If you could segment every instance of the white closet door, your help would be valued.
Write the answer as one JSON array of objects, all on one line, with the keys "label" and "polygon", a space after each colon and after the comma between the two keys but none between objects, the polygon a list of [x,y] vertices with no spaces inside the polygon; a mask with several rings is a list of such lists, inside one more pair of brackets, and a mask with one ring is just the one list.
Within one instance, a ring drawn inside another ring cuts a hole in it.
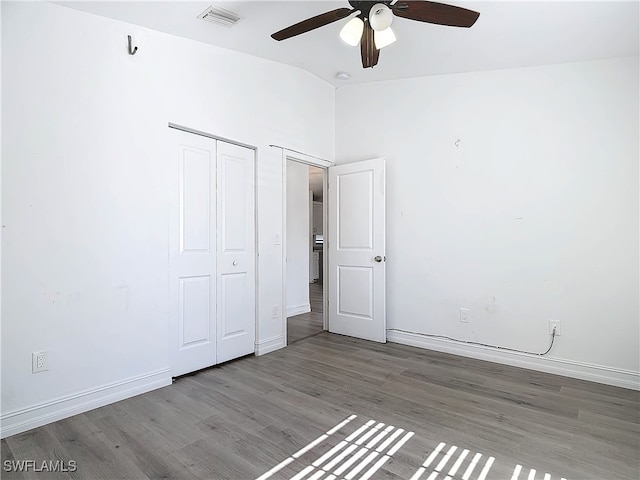
[{"label": "white closet door", "polygon": [[211,139],[170,129],[172,147],[170,177],[169,244],[169,321],[172,376],[177,376],[216,364],[215,314],[216,309],[216,141]]},{"label": "white closet door", "polygon": [[218,273],[217,288],[218,301],[217,312],[217,363],[255,352],[255,215],[254,192],[254,150],[218,141],[217,158],[218,171],[217,192],[218,211],[217,226]]}]

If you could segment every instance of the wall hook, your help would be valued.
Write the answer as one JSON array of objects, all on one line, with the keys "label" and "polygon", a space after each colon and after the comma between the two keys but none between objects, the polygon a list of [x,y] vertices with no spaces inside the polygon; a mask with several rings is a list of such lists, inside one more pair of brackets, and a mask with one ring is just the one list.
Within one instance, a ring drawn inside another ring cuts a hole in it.
[{"label": "wall hook", "polygon": [[132,51],[132,39],[131,35],[128,35],[128,51],[130,55],[135,55],[136,51],[137,53],[138,47],[136,46]]}]

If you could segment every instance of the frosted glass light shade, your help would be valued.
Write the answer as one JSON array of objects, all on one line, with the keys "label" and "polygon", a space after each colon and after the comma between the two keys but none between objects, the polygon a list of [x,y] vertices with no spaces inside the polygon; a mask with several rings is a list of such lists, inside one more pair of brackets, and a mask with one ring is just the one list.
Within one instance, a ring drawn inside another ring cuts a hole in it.
[{"label": "frosted glass light shade", "polygon": [[369,19],[371,27],[375,31],[381,31],[385,30],[389,28],[392,22],[393,18],[393,14],[391,10],[384,4],[375,4],[371,9],[369,15]]},{"label": "frosted glass light shade", "polygon": [[374,31],[374,39],[375,45],[377,49],[381,49],[395,42],[396,41],[396,37],[390,26],[384,30],[380,31]]},{"label": "frosted glass light shade", "polygon": [[340,32],[340,36],[344,42],[351,46],[357,46],[361,39],[364,27],[364,23],[359,17],[354,17],[348,22],[343,27]]}]

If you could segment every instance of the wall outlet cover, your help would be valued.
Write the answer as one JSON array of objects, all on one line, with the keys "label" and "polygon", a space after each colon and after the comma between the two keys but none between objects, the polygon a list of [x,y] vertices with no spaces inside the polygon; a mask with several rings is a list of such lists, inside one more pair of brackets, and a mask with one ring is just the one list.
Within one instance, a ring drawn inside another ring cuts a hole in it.
[{"label": "wall outlet cover", "polygon": [[561,322],[556,320],[549,320],[549,335],[552,335],[555,327],[555,336],[561,336],[562,332],[561,327]]},{"label": "wall outlet cover", "polygon": [[39,351],[37,352],[32,352],[32,373],[36,373],[48,370],[48,360],[46,351]]}]

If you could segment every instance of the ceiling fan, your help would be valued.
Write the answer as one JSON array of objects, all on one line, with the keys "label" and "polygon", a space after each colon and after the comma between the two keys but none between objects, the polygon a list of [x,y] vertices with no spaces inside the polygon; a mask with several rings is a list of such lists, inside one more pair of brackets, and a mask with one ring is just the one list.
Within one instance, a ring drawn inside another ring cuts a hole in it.
[{"label": "ceiling fan", "polygon": [[357,12],[355,16],[345,24],[340,33],[341,38],[350,45],[356,46],[360,43],[363,69],[375,66],[378,62],[380,49],[393,43],[396,39],[390,26],[395,16],[423,22],[449,26],[464,27],[471,27],[480,15],[478,12],[451,5],[428,1],[416,0],[349,1],[352,8],[340,8],[309,18],[279,31],[271,35],[274,40],[281,41],[299,35],[348,17]]}]

